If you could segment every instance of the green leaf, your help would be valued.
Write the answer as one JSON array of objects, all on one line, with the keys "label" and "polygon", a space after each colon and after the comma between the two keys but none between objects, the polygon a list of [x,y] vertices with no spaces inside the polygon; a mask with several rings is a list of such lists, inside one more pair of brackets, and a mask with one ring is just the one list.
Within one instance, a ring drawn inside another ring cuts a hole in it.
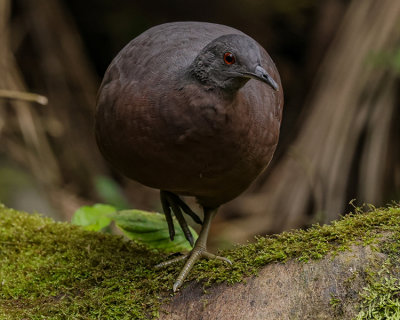
[{"label": "green leaf", "polygon": [[84,206],[76,210],[71,220],[72,224],[83,226],[85,229],[93,231],[99,231],[106,227],[111,223],[112,219],[110,214],[116,212],[116,208],[112,206],[103,204],[96,204],[93,206]]},{"label": "green leaf", "polygon": [[[175,234],[174,241],[170,240],[169,235],[168,226],[164,215],[159,213],[136,210],[124,210],[113,214],[112,217],[116,224],[124,233],[127,237],[133,240],[144,244],[152,248],[161,249],[168,252],[184,251],[188,251],[192,249],[189,243],[186,239],[177,221],[174,219]],[[197,233],[190,227],[189,227],[194,239],[197,240]]]}]

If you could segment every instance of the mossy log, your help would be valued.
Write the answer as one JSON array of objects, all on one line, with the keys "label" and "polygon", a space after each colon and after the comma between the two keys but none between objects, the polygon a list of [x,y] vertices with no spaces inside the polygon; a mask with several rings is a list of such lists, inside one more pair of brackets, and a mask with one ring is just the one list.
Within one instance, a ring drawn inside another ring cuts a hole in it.
[{"label": "mossy log", "polygon": [[329,225],[315,226],[308,229],[282,233],[276,236],[258,238],[256,242],[221,253],[234,261],[234,266],[227,266],[217,261],[203,261],[197,264],[189,280],[180,292],[172,294],[172,284],[181,266],[170,266],[162,270],[155,270],[154,265],[166,258],[166,254],[151,250],[120,237],[87,231],[67,223],[57,223],[47,218],[20,212],[0,206],[0,319],[232,319],[400,319],[400,264],[398,260],[400,249],[400,206],[395,206],[377,209],[371,207],[369,212],[363,213],[359,211]]}]

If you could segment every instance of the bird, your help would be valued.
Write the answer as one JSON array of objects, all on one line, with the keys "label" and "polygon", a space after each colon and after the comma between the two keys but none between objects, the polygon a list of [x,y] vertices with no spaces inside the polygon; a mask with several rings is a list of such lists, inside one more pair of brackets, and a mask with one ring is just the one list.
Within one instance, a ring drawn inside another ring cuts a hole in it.
[{"label": "bird", "polygon": [[[283,106],[283,92],[279,73],[272,59],[261,45],[245,33],[228,26],[205,22],[171,22],[152,27],[133,39],[115,56],[105,73],[98,92],[95,116],[95,136],[100,152],[116,171],[146,186],[160,190],[160,198],[171,240],[175,234],[173,220],[175,216],[186,238],[193,247],[188,254],[161,263],[156,267],[161,267],[186,259],[185,263],[172,288],[174,292],[179,289],[195,264],[201,258],[216,259],[232,264],[230,260],[207,251],[207,239],[211,223],[219,207],[240,195],[270,163],[278,142]],[[181,196],[194,196],[204,213],[204,221],[182,200]],[[189,229],[184,213],[202,226],[196,243]]]}]

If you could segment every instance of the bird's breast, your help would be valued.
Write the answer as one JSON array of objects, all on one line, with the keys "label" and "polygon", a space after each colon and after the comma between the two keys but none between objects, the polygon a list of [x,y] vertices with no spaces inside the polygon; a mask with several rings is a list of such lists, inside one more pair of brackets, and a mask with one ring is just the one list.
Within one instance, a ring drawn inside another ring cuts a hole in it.
[{"label": "bird's breast", "polygon": [[[248,185],[270,161],[277,142],[279,130],[279,123],[268,106],[267,101],[257,101],[250,97],[248,91],[240,92],[232,99],[224,99],[210,92],[197,91],[192,88],[185,93],[180,93],[175,97],[179,101],[189,101],[184,105],[177,105],[173,104],[163,107],[161,117],[163,124],[169,126],[168,147],[174,163],[179,163],[177,170],[182,177],[182,187],[177,186],[174,191],[178,193],[185,193],[198,196],[209,194],[216,195],[223,190],[226,198],[233,197],[244,190]],[[179,94],[185,94],[184,100]],[[173,101],[172,97],[169,101]]]},{"label": "bird's breast", "polygon": [[100,97],[98,106],[97,133],[99,146],[106,158],[123,174],[148,186],[178,193],[196,196],[204,204],[214,205],[226,202],[241,193],[270,161],[277,142],[279,130],[279,122],[270,109],[269,94],[264,97],[252,96],[252,90],[240,92],[232,99],[225,99],[211,92],[190,87],[182,90],[171,88],[166,95],[161,95],[155,86],[152,90],[141,90],[136,83],[131,86],[126,86],[121,90],[128,90],[130,99],[126,99],[127,94],[116,95],[113,101],[104,100]]}]

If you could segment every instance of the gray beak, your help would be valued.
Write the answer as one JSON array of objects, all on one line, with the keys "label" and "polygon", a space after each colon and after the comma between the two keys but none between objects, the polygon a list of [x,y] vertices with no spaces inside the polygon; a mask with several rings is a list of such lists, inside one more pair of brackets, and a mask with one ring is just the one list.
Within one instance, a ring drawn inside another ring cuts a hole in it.
[{"label": "gray beak", "polygon": [[259,65],[255,68],[255,72],[253,73],[247,73],[247,75],[257,80],[259,80],[266,83],[274,89],[274,90],[279,91],[279,87],[277,83],[267,72],[267,71],[260,66]]}]

